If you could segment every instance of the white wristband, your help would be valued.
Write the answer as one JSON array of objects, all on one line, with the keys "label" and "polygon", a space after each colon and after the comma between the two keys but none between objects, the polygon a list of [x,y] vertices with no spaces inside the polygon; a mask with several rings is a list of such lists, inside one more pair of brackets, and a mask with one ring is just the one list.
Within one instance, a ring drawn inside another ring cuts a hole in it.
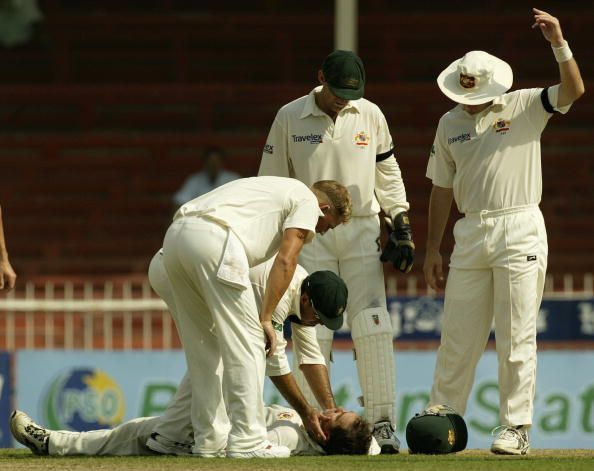
[{"label": "white wristband", "polygon": [[564,44],[560,47],[555,47],[551,46],[555,57],[557,62],[560,63],[565,62],[570,60],[573,56],[571,49],[570,49],[567,41],[564,41]]}]

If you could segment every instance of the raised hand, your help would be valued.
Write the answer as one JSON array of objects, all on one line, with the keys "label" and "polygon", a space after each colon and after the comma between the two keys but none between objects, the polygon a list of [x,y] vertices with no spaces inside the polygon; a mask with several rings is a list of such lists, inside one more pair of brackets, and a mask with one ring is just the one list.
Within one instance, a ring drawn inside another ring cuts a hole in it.
[{"label": "raised hand", "polygon": [[563,46],[564,40],[560,24],[558,19],[547,12],[533,8],[535,22],[532,26],[533,29],[539,28],[545,38],[555,47]]}]

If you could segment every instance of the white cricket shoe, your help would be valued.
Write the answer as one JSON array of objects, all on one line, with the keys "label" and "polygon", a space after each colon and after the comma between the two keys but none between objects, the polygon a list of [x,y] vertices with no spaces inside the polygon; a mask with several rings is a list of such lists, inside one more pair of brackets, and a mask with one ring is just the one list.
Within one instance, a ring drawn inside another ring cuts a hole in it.
[{"label": "white cricket shoe", "polygon": [[381,450],[381,454],[395,454],[399,453],[400,443],[399,439],[395,436],[395,428],[387,419],[382,421],[379,421],[374,424],[373,436],[376,440]]},{"label": "white cricket shoe", "polygon": [[192,445],[171,440],[158,433],[153,432],[148,440],[147,439],[146,446],[151,450],[161,454],[181,456],[188,456],[192,455]]},{"label": "white cricket shoe", "polygon": [[524,455],[529,452],[530,446],[527,428],[523,427],[501,426],[494,429],[492,433],[499,433],[493,442],[490,451],[496,454],[517,455]]},{"label": "white cricket shoe", "polygon": [[35,423],[28,415],[21,411],[16,410],[11,414],[10,423],[10,429],[13,436],[19,443],[26,446],[36,455],[48,455],[48,445],[50,433],[48,430]]},{"label": "white cricket shoe", "polygon": [[263,447],[252,451],[245,452],[239,451],[227,451],[227,457],[232,458],[239,458],[243,459],[256,458],[288,458],[290,455],[290,449],[284,446],[275,445],[265,440]]}]

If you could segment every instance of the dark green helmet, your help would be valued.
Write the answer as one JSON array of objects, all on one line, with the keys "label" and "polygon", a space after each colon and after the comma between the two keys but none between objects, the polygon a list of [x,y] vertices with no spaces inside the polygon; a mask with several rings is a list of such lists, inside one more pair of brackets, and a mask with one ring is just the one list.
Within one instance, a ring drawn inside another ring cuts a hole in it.
[{"label": "dark green helmet", "polygon": [[407,425],[406,432],[406,437],[409,450],[410,453],[431,454],[444,454],[457,452],[465,449],[468,438],[468,432],[464,419],[455,411],[451,407],[444,405],[435,405],[414,416]]}]

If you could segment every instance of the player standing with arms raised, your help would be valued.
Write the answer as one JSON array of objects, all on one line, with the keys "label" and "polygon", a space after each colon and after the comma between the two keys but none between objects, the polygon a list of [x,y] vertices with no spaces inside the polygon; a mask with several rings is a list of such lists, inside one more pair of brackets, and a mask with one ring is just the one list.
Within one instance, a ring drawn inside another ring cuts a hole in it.
[{"label": "player standing with arms raised", "polygon": [[[345,280],[349,290],[347,317],[355,347],[358,371],[366,419],[375,426],[374,434],[384,453],[398,453],[400,444],[394,434],[395,377],[393,354],[393,330],[387,309],[383,269],[380,259],[380,225],[378,215],[381,207],[389,217],[395,229],[382,255],[383,261],[391,261],[403,272],[408,272],[413,264],[414,246],[407,212],[409,207],[400,170],[395,158],[392,139],[384,116],[378,106],[364,99],[365,71],[361,60],[354,52],[338,50],[327,56],[318,72],[319,86],[306,95],[282,107],[278,112],[270,130],[263,153],[259,174],[293,177],[308,185],[320,179],[334,179],[348,188],[353,200],[353,217],[349,225],[331,230],[322,238],[317,238],[301,251],[300,262],[308,271],[331,270]],[[333,332],[322,326],[317,328],[317,336],[322,351],[329,365]],[[303,378],[295,367],[294,372],[301,388],[312,402],[313,398]]]},{"label": "player standing with arms raised", "polygon": [[471,51],[444,70],[438,78],[438,85],[444,94],[459,104],[440,119],[426,174],[433,182],[430,204],[427,252],[424,268],[427,283],[437,290],[443,284],[442,261],[439,249],[453,198],[464,217],[457,222],[454,231],[455,241],[446,288],[442,334],[430,400],[431,404],[446,403],[464,415],[477,363],[485,347],[494,317],[499,373],[501,428],[490,449],[496,454],[526,454],[529,449],[528,429],[532,422],[536,367],[536,321],[543,292],[548,250],[544,220],[539,208],[542,190],[540,136],[550,117],[557,112],[566,113],[572,103],[584,93],[584,85],[576,62],[562,33],[559,21],[546,12],[534,9],[534,24],[551,44],[560,72],[560,84],[545,88],[523,89],[508,93],[513,77],[511,69],[507,63],[482,51]]}]

